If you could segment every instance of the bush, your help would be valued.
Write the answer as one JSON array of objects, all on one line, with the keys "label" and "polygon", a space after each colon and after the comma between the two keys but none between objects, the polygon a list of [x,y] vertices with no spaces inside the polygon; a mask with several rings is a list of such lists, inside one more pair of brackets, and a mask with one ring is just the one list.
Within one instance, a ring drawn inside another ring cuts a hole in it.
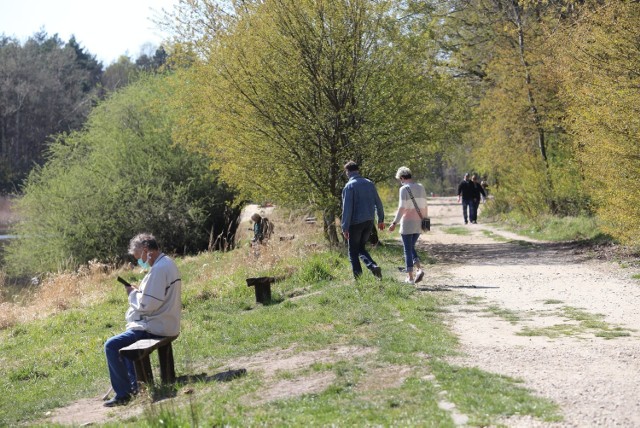
[{"label": "bush", "polygon": [[147,231],[156,235],[165,251],[191,253],[209,248],[212,237],[234,233],[233,225],[238,212],[230,208],[234,195],[209,167],[209,160],[175,145],[172,139],[173,113],[169,108],[166,76],[144,79],[116,94],[93,110],[85,131],[58,136],[50,147],[47,164],[31,173],[24,188],[24,195],[17,204],[18,215],[22,220],[15,230],[20,237],[7,247],[7,265],[13,273],[32,273],[72,269],[93,259],[108,262],[118,261],[125,256],[129,239],[138,232]]}]

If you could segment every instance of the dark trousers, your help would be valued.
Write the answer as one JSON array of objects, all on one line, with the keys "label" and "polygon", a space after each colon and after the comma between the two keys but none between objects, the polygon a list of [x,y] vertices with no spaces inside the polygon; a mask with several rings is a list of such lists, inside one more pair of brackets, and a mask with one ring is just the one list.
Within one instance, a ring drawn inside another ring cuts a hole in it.
[{"label": "dark trousers", "polygon": [[121,357],[119,353],[120,349],[130,345],[141,339],[161,338],[161,336],[154,335],[144,330],[128,330],[120,334],[112,337],[107,340],[104,347],[107,359],[108,368],[113,389],[116,394],[115,398],[120,399],[124,399],[137,392],[137,381],[133,362],[126,358]]},{"label": "dark trousers", "polygon": [[373,270],[377,265],[366,250],[365,246],[369,239],[373,226],[373,221],[368,221],[361,223],[349,226],[348,253],[355,279],[362,275],[362,268],[360,262],[360,258],[369,270]]},{"label": "dark trousers", "polygon": [[470,211],[470,221],[472,222],[476,222],[477,220],[477,215],[480,202],[480,200],[478,199],[474,199],[471,204]]},{"label": "dark trousers", "polygon": [[464,199],[463,197],[462,202],[462,207],[463,215],[465,223],[466,223],[470,220],[469,219],[473,220],[472,215],[473,217],[473,208],[474,204],[473,199]]}]

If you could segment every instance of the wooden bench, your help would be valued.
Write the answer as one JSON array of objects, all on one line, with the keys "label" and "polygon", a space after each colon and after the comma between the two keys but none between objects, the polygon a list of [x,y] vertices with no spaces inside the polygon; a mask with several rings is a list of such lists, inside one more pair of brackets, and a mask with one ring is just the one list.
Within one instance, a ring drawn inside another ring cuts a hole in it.
[{"label": "wooden bench", "polygon": [[176,378],[172,348],[172,343],[178,336],[172,337],[165,337],[161,339],[145,339],[139,340],[131,345],[120,349],[120,355],[134,361],[135,370],[138,381],[149,384],[153,384],[153,375],[149,357],[152,352],[157,349],[159,358],[161,379],[163,384],[174,383]]}]

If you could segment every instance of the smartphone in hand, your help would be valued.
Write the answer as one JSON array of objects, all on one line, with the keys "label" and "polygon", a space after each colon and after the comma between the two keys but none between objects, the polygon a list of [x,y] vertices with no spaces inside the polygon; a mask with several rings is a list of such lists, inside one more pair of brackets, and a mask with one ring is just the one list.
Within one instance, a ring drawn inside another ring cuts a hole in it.
[{"label": "smartphone in hand", "polygon": [[117,281],[121,283],[125,286],[133,287],[134,286],[127,281],[119,276],[117,278]]}]

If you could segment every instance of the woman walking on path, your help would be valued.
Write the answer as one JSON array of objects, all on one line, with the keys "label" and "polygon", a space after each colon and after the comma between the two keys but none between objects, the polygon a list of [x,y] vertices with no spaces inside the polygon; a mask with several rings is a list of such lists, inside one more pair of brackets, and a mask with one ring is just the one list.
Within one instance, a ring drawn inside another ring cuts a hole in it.
[{"label": "woman walking on path", "polygon": [[[400,224],[400,233],[402,238],[407,276],[404,282],[412,284],[421,281],[424,275],[415,247],[417,241],[422,231],[421,226],[422,218],[428,217],[427,197],[426,192],[423,186],[412,179],[412,174],[409,168],[403,166],[398,169],[395,178],[399,180],[401,184],[398,209],[394,219],[389,226],[389,230],[393,231],[398,223]],[[416,270],[414,273],[414,266]]]}]

